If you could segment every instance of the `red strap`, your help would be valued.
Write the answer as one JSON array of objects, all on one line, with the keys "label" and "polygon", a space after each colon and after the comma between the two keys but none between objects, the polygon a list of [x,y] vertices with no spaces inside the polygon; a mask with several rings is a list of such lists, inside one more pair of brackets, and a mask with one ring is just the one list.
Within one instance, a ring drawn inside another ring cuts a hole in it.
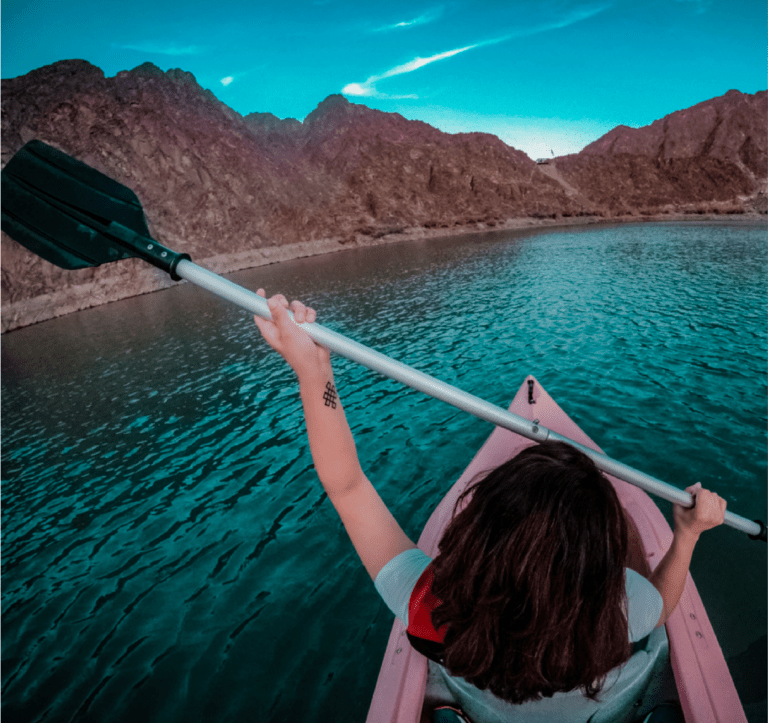
[{"label": "red strap", "polygon": [[430,564],[424,571],[417,582],[410,597],[408,615],[409,623],[407,632],[416,637],[440,643],[444,642],[447,625],[443,625],[437,631],[432,624],[431,613],[435,609],[443,602],[430,591],[434,578],[432,567]]}]

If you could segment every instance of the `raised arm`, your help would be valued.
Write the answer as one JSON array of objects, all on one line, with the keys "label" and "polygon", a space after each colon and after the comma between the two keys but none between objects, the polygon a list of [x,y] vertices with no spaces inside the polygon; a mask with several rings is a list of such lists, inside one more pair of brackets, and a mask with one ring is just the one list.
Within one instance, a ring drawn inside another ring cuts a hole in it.
[{"label": "raised arm", "polygon": [[650,580],[662,596],[663,608],[657,627],[663,625],[677,606],[684,588],[694,548],[702,532],[723,523],[726,506],[726,501],[714,493],[704,489],[698,483],[685,490],[694,496],[694,506],[688,509],[676,504],[673,509],[675,524],[673,539],[671,546],[651,575]]},{"label": "raised arm", "polygon": [[[297,374],[311,452],[316,470],[322,484],[339,515],[356,550],[372,580],[390,559],[407,549],[415,547],[390,512],[360,466],[354,441],[335,385],[329,350],[316,344],[309,335],[292,322],[287,312],[289,305],[285,296],[275,295],[268,302],[274,321],[253,317],[264,339],[281,355]],[[315,311],[294,300],[290,306],[297,323],[315,322]],[[257,293],[265,297],[264,289],[259,289]]]}]

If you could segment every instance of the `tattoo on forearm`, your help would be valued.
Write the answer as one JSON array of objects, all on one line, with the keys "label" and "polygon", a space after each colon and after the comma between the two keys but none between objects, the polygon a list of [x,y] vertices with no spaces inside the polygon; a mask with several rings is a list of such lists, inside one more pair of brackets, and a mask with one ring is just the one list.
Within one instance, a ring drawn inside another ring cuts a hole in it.
[{"label": "tattoo on forearm", "polygon": [[326,382],[326,390],[323,395],[323,398],[325,402],[325,406],[331,406],[334,410],[337,406],[336,399],[337,399],[337,395],[335,387],[331,382]]}]

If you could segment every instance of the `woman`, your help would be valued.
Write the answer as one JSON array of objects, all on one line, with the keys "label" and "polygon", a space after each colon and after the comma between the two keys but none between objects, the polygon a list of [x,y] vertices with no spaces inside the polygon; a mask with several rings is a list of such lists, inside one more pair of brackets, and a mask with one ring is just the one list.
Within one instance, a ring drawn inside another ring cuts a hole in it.
[{"label": "woman", "polygon": [[[451,684],[484,720],[545,720],[550,713],[567,709],[569,719],[586,721],[599,705],[599,694],[618,680],[621,665],[630,657],[631,645],[665,622],[682,595],[693,549],[701,532],[722,523],[726,504],[722,498],[696,485],[687,489],[695,498],[694,508],[674,507],[675,529],[672,545],[649,580],[624,567],[628,542],[627,523],[613,487],[588,457],[567,444],[549,443],[528,447],[511,460],[472,483],[459,500],[455,516],[442,537],[437,558],[433,562],[407,537],[363,472],[335,385],[328,351],[290,320],[287,299],[279,294],[268,300],[273,322],[254,317],[262,336],[297,373],[315,469],[369,575],[388,606],[406,625],[411,645],[435,662]],[[297,323],[314,322],[315,311],[296,301],[290,305]]]}]

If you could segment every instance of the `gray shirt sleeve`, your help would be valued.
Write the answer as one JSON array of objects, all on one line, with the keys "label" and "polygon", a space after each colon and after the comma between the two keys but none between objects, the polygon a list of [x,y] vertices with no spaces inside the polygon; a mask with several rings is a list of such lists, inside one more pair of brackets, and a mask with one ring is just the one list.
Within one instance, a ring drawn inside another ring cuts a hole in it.
[{"label": "gray shirt sleeve", "polygon": [[628,618],[630,642],[635,642],[642,639],[653,630],[660,618],[663,606],[662,596],[649,580],[633,570],[626,569],[626,587],[628,603]]},{"label": "gray shirt sleeve", "polygon": [[411,593],[419,578],[431,561],[431,558],[418,548],[414,548],[405,551],[391,559],[379,572],[374,582],[376,589],[379,593],[389,608],[407,627],[408,623],[408,610]]}]

